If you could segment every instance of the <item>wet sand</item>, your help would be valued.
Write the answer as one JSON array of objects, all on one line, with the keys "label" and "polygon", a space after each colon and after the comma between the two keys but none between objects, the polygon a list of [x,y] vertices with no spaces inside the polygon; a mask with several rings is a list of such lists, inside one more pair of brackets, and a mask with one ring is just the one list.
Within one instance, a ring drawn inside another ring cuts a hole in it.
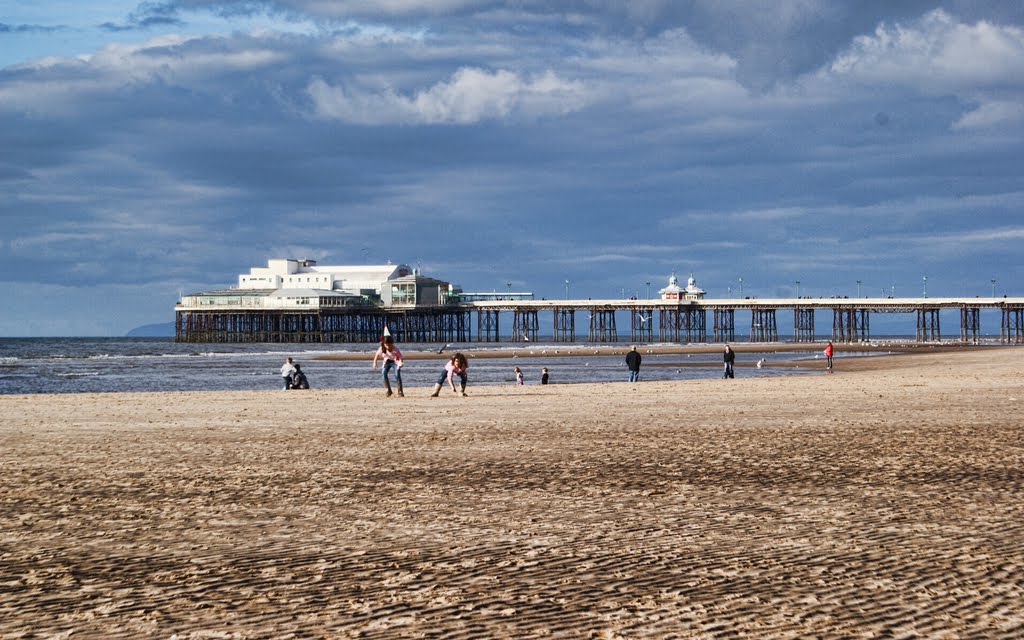
[{"label": "wet sand", "polygon": [[344,390],[0,396],[0,637],[176,638],[397,637],[497,638],[797,638],[1007,638],[1024,636],[1024,349],[988,349],[837,360],[834,374],[724,380],[469,388],[469,398],[408,388],[406,398],[383,399],[378,390]]}]

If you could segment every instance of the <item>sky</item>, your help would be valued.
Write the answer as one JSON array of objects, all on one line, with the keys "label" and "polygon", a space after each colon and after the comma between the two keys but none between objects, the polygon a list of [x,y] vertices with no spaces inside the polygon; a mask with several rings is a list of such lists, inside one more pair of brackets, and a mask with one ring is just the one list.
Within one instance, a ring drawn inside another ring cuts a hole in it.
[{"label": "sky", "polygon": [[234,285],[238,275],[273,258],[309,258],[326,265],[404,263],[470,291],[531,291],[539,298],[572,298],[641,297],[690,272],[713,299],[746,296],[893,294],[930,297],[992,295],[1024,296],[1024,3],[995,0],[776,0],[564,0],[332,0],[176,0],[156,1],[0,0],[0,336],[117,336],[143,324],[171,322],[178,295]]}]

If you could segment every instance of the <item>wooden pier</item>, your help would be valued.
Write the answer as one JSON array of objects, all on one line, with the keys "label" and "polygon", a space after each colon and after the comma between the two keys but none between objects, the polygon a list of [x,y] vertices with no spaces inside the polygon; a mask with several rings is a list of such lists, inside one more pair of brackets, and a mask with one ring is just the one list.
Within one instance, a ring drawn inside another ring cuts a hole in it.
[{"label": "wooden pier", "polygon": [[[736,312],[750,313],[749,342],[779,342],[778,313],[793,313],[793,342],[814,342],[816,313],[832,314],[831,340],[835,342],[848,343],[869,341],[871,314],[903,314],[914,318],[914,334],[919,342],[941,341],[940,311],[956,310],[960,316],[959,342],[979,343],[981,335],[980,318],[982,309],[998,310],[1000,317],[1000,341],[1007,344],[1024,344],[1024,298],[794,298],[790,299],[658,300],[499,300],[465,301],[430,307],[388,308],[369,306],[310,309],[255,309],[250,307],[176,307],[176,338],[179,342],[228,343],[272,342],[283,343],[370,343],[378,341],[385,324],[399,342],[433,343],[456,342],[529,342],[538,340],[543,319],[549,318],[554,342],[577,342],[576,318],[588,318],[587,343],[615,343],[627,335],[631,342],[702,343],[736,342]],[[618,332],[617,320],[628,317],[628,335]],[[510,319],[507,333],[502,336],[502,314]],[[713,320],[708,331],[708,312]]]}]

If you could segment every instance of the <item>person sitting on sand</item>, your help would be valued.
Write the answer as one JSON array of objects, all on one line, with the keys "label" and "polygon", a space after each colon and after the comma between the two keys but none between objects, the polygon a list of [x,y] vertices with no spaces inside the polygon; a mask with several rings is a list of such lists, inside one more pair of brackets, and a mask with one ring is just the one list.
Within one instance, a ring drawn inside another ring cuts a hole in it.
[{"label": "person sitting on sand", "polygon": [[517,385],[524,385],[524,377],[522,371],[517,365],[514,369],[515,379]]},{"label": "person sitting on sand", "polygon": [[306,375],[301,370],[301,366],[298,364],[294,364],[294,371],[291,376],[291,382],[289,388],[292,389],[310,389]]},{"label": "person sitting on sand", "polygon": [[466,393],[468,361],[464,355],[460,353],[455,353],[446,364],[434,387],[431,397],[438,397],[440,391],[446,380],[450,385],[454,394],[456,391],[454,380],[454,376],[459,376],[461,383],[461,395],[466,397]]},{"label": "person sitting on sand", "polygon": [[386,397],[392,396],[392,391],[389,378],[389,372],[393,366],[395,371],[397,386],[397,395],[404,398],[403,384],[401,374],[401,370],[403,366],[403,358],[399,349],[395,345],[392,335],[386,335],[381,338],[380,346],[373,358],[372,367],[376,369],[378,358],[383,358],[383,363],[382,367],[384,387],[386,388]]}]

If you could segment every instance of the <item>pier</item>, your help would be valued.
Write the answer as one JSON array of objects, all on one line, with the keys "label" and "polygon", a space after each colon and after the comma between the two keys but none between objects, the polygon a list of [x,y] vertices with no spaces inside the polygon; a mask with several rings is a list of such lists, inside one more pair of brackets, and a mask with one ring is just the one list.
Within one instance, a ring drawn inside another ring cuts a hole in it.
[{"label": "pier", "polygon": [[[452,342],[511,343],[538,341],[543,325],[551,328],[551,339],[558,342],[616,343],[626,338],[636,343],[716,343],[737,342],[737,313],[749,314],[750,322],[746,336],[750,342],[767,343],[780,342],[779,326],[792,320],[792,342],[813,342],[817,337],[815,321],[823,315],[831,320],[831,341],[841,343],[869,342],[873,314],[906,314],[907,332],[923,343],[944,339],[939,313],[955,311],[959,316],[959,326],[947,328],[946,337],[968,344],[981,342],[981,310],[997,310],[1000,315],[1000,342],[1007,344],[1024,344],[1024,298],[830,298],[646,300],[534,300],[511,294],[506,299],[458,300],[438,305],[407,308],[366,305],[315,305],[306,308],[256,309],[244,304],[208,306],[176,305],[176,339],[180,342],[372,343],[378,341],[385,324],[399,342],[438,343]],[[586,333],[577,332],[577,323],[586,325]]]}]

